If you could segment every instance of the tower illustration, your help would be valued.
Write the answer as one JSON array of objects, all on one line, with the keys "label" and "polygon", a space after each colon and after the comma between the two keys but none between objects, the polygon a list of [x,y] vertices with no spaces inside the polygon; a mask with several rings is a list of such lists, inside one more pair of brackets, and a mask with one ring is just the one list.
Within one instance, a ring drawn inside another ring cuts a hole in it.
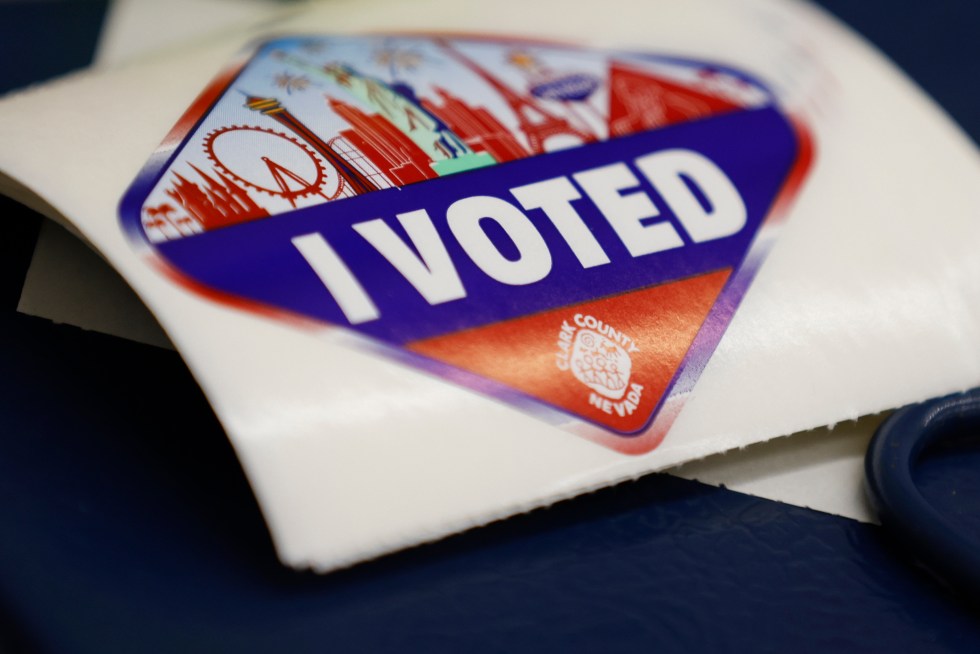
[{"label": "tower illustration", "polygon": [[529,153],[506,128],[488,111],[482,107],[473,107],[439,86],[433,88],[442,102],[440,106],[427,99],[421,101],[429,112],[438,116],[475,151],[488,152],[498,163],[527,157]]},{"label": "tower illustration", "polygon": [[313,64],[293,54],[279,53],[278,60],[318,78],[330,81],[348,98],[356,100],[362,107],[376,112],[409,139],[431,159],[428,166],[440,176],[494,164],[493,158],[485,153],[476,153],[438,118],[426,110],[410,85],[402,82],[389,83],[362,73],[349,64],[337,62],[322,66]]},{"label": "tower illustration", "polygon": [[322,72],[347,94],[363,105],[371,108],[409,139],[430,158],[429,167],[441,176],[494,164],[493,158],[485,153],[476,153],[437,116],[428,111],[411,86],[404,82],[387,83],[381,80],[362,74],[350,65],[336,63],[323,67]]},{"label": "tower illustration", "polygon": [[333,166],[346,185],[358,195],[379,189],[369,178],[348,162],[296,117],[273,98],[262,98],[250,95],[246,100],[246,107],[270,117],[285,126],[307,143],[328,162]]},{"label": "tower illustration", "polygon": [[446,39],[435,39],[435,43],[451,57],[480,77],[497,92],[508,105],[517,117],[521,131],[525,134],[530,150],[536,154],[545,152],[544,145],[546,140],[557,135],[570,135],[585,143],[596,141],[595,135],[575,127],[564,118],[554,115],[530,96],[518,93],[488,72],[474,61],[457,50]]},{"label": "tower illustration", "polygon": [[399,186],[439,176],[431,167],[432,159],[413,141],[384,117],[378,114],[369,115],[354,106],[327,95],[327,102],[332,110],[353,127],[349,130],[343,130],[340,134],[367,156],[392,182]]},{"label": "tower illustration", "polygon": [[609,70],[609,113],[608,120],[610,136],[621,136],[736,110],[738,106],[724,98],[633,68],[625,64],[613,61]]}]

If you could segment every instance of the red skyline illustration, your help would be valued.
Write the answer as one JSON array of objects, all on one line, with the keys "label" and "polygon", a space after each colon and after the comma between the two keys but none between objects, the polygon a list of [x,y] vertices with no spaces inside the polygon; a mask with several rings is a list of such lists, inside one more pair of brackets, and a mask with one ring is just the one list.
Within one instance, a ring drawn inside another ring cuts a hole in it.
[{"label": "red skyline illustration", "polygon": [[175,179],[165,193],[184,209],[188,215],[197,220],[205,231],[269,216],[269,213],[252,199],[246,190],[216,170],[212,169],[213,176],[206,173],[193,164],[188,164],[204,182],[204,188],[187,179],[179,173],[173,172]]},{"label": "red skyline illustration", "polygon": [[609,137],[621,136],[731,111],[740,107],[732,102],[630,67],[624,64],[612,61],[609,70],[609,112],[608,117]]},{"label": "red skyline illustration", "polygon": [[511,109],[518,119],[519,129],[525,134],[531,153],[540,154],[545,152],[544,144],[549,138],[559,135],[571,135],[585,144],[598,140],[595,134],[573,126],[568,120],[552,113],[533,97],[525,93],[519,93],[504,83],[474,61],[456,49],[447,40],[439,38],[433,41],[452,58],[485,81],[504,101]]},{"label": "red skyline illustration", "polygon": [[401,186],[415,182],[437,177],[430,165],[433,161],[419,146],[387,119],[378,114],[368,114],[354,106],[327,95],[327,103],[333,111],[351,125],[350,129],[342,130],[339,134],[358,150],[396,186]]},{"label": "red skyline illustration", "polygon": [[452,131],[476,152],[487,152],[499,163],[527,157],[530,154],[495,116],[483,107],[473,107],[440,87],[433,87],[443,104],[438,105],[426,98],[422,98],[422,104],[425,109],[436,116],[449,126]]},{"label": "red skyline illustration", "polygon": [[[277,121],[331,164],[342,181],[337,197],[357,195],[393,185],[401,186],[438,177],[432,166],[434,160],[405,133],[388,119],[330,95],[324,95],[328,108],[349,125],[327,141],[272,97],[247,96],[245,106]],[[446,54],[481,78],[511,109],[518,123],[512,131],[486,107],[470,104],[439,85],[431,87],[436,97],[421,97],[416,100],[424,110],[443,123],[473,151],[489,154],[498,164],[544,153],[546,140],[557,135],[570,135],[585,143],[599,140],[595,134],[552,112],[534,96],[516,90],[441,39],[435,41]],[[613,138],[739,109],[739,105],[681,82],[669,80],[622,62],[610,61],[608,71],[608,137]],[[174,215],[178,210],[166,203],[146,208],[146,226],[165,232],[168,225],[183,235],[194,220],[206,231],[271,215],[251,198],[247,190],[216,168],[209,174],[188,163],[204,183],[199,185],[174,171],[171,186],[164,191],[187,215]],[[306,182],[270,159],[267,163],[274,177],[278,171],[301,185]],[[276,180],[284,191],[291,189],[284,177]],[[524,134],[526,144],[519,141],[518,130]]]},{"label": "red skyline illustration", "polygon": [[379,189],[371,180],[333,149],[327,143],[296,116],[286,108],[275,98],[265,98],[254,96],[249,96],[246,101],[245,107],[271,118],[287,128],[304,141],[333,166],[338,175],[343,179],[345,185],[358,195]]}]

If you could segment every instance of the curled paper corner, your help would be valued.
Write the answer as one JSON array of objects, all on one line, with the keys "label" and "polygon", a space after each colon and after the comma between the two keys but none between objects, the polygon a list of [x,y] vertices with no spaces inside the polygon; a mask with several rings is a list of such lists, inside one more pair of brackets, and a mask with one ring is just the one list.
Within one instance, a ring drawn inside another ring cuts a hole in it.
[{"label": "curled paper corner", "polygon": [[808,508],[869,523],[877,523],[877,518],[864,493],[864,456],[869,441],[877,428],[892,412],[886,411],[830,426],[787,435],[685,463],[667,471],[680,477],[727,488],[731,490]]},{"label": "curled paper corner", "polygon": [[155,318],[116,271],[80,239],[53,221],[45,220],[42,224],[31,262],[26,274],[17,308],[19,312],[51,320],[56,323],[69,325],[172,350],[175,348]]}]

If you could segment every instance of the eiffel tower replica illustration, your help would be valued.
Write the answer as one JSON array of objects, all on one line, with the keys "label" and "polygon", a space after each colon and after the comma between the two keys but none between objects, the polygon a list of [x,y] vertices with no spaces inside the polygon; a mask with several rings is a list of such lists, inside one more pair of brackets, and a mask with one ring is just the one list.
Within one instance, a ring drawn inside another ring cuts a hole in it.
[{"label": "eiffel tower replica illustration", "polygon": [[596,141],[596,136],[574,126],[565,119],[553,114],[543,107],[531,96],[518,93],[503,83],[472,60],[457,50],[446,39],[435,39],[436,44],[451,57],[480,77],[500,95],[518,118],[520,130],[525,134],[530,151],[535,154],[545,153],[544,145],[548,138],[558,135],[570,135],[580,140],[583,144]]}]

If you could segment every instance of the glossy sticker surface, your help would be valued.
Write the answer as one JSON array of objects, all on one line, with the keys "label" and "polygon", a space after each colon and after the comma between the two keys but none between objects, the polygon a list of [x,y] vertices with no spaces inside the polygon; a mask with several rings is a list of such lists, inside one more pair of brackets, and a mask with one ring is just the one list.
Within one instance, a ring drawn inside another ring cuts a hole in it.
[{"label": "glossy sticker surface", "polygon": [[208,297],[287,320],[303,319],[355,331],[357,342],[520,406],[547,420],[627,453],[648,452],[660,442],[715,347],[767,249],[779,217],[801,181],[810,160],[810,145],[799,123],[783,113],[763,83],[726,66],[656,55],[597,50],[562,44],[451,36],[369,36],[286,37],[264,43],[215,80],[175,128],[129,190],[121,206],[123,224],[137,246],[169,276]]}]

